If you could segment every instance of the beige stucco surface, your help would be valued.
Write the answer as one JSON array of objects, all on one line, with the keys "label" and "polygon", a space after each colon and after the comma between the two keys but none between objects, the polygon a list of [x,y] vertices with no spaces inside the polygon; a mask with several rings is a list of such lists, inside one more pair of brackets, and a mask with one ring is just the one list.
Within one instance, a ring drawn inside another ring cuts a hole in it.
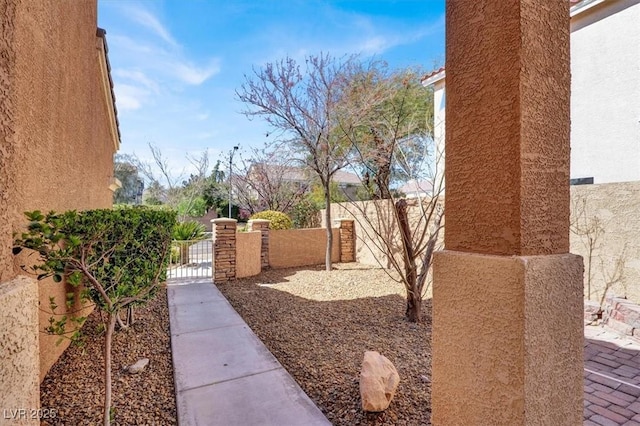
[{"label": "beige stucco surface", "polygon": [[[20,272],[11,256],[12,234],[24,227],[23,211],[38,209],[42,211],[111,207],[112,193],[108,188],[113,175],[113,157],[115,146],[110,127],[109,114],[100,67],[101,53],[96,35],[97,4],[95,0],[79,1],[40,0],[34,1],[5,0],[0,3],[2,26],[0,65],[0,286]],[[42,378],[68,343],[55,346],[57,338],[40,333],[41,363],[40,370]],[[48,306],[49,296],[54,296],[64,307],[65,287],[50,281],[39,283],[39,298],[44,308]],[[48,323],[49,314],[40,311],[41,328]]]},{"label": "beige stucco surface", "polygon": [[237,233],[236,238],[236,277],[239,278],[254,276],[260,274],[261,270],[261,231],[252,231],[250,232],[245,232]]},{"label": "beige stucco surface", "polygon": [[571,254],[533,257],[499,256],[444,251],[436,254],[434,268],[432,392],[433,423],[439,425],[514,425],[518,424],[537,425],[552,424],[575,425],[582,424],[582,304],[581,265],[580,258]]},{"label": "beige stucco surface", "polygon": [[[595,238],[593,254],[591,258],[592,274],[592,300],[600,301],[607,281],[615,274],[617,261],[625,261],[621,280],[612,286],[609,292],[619,296],[625,296],[636,303],[640,303],[640,182],[625,182],[605,184],[572,186],[571,190],[572,200],[572,215],[571,252],[583,256],[585,265],[585,297],[587,297],[586,279],[589,260],[589,237]],[[598,236],[593,232],[585,232],[593,228],[593,219],[598,221],[603,230]]]},{"label": "beige stucco surface", "polygon": [[[27,277],[19,276],[0,285],[0,348],[1,359],[0,366],[0,410],[4,410],[0,420],[0,424],[38,424],[38,418],[32,419],[31,414],[39,408],[39,390],[38,327],[38,290],[36,281]],[[25,409],[26,412],[22,419],[11,419],[11,410]]]},{"label": "beige stucco surface", "polygon": [[[322,228],[314,228],[312,229],[270,230],[269,235],[269,266],[275,269],[302,266],[319,265],[325,262],[327,238],[326,229]],[[333,227],[332,261],[337,262],[340,260],[340,252],[339,229]]]},{"label": "beige stucco surface", "polygon": [[[359,202],[331,203],[332,217],[353,219],[356,238],[356,261],[363,264],[379,267],[388,268],[392,267],[389,257],[394,256],[399,265],[403,264],[401,249],[402,245],[399,229],[395,217],[391,200],[372,200]],[[415,229],[419,223],[422,230],[424,223],[424,211],[428,209],[431,199],[424,198],[420,199],[407,199],[407,213],[411,229]],[[436,248],[443,248],[444,235],[441,231]],[[323,211],[320,216],[324,217]]]},{"label": "beige stucco surface", "polygon": [[520,2],[493,1],[483,2],[448,2],[446,34],[447,110],[446,159],[445,163],[447,224],[445,243],[450,250],[479,252],[489,254],[548,254],[569,252],[567,223],[569,216],[569,90],[570,84],[569,61],[569,2],[552,2],[553,7],[541,7],[539,0],[524,0]]}]

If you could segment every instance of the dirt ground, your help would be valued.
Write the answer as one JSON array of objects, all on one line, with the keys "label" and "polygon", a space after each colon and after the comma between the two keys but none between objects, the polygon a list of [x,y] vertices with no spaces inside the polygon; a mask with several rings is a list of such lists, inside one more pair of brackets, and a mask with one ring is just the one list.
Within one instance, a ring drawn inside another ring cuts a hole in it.
[{"label": "dirt ground", "polygon": [[[161,289],[155,299],[143,307],[135,308],[135,323],[129,329],[118,332],[114,335],[113,350],[113,406],[115,410],[115,425],[177,425],[176,407],[170,341],[169,316],[165,289]],[[56,410],[56,418],[42,424],[57,425],[93,425],[102,423],[103,391],[103,335],[99,330],[99,313],[95,310],[88,319],[83,329],[86,339],[84,347],[70,346],[48,373],[41,386],[41,405],[43,409]],[[142,358],[150,358],[150,363],[142,373],[132,375],[123,369]]]},{"label": "dirt ground", "polygon": [[[405,302],[403,286],[392,281],[384,271],[355,264],[335,265],[335,270],[327,272],[322,268],[289,269],[268,271],[258,276],[217,285],[222,292],[259,337],[334,425],[430,425],[431,355],[431,300],[425,300],[422,323],[416,325],[404,321]],[[367,350],[375,350],[390,359],[400,374],[400,386],[390,406],[384,413],[370,414],[362,412],[359,390],[359,376],[363,353]]]}]

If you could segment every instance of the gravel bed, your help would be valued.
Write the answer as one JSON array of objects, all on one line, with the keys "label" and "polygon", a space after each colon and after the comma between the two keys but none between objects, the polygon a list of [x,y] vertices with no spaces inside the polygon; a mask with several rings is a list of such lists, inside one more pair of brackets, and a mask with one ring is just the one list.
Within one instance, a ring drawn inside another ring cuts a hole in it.
[{"label": "gravel bed", "polygon": [[[112,353],[113,357],[113,406],[115,410],[115,425],[168,425],[177,424],[176,407],[170,341],[169,317],[166,290],[162,289],[154,300],[135,310],[135,323],[128,329],[117,332],[114,336]],[[45,424],[56,425],[80,425],[101,424],[103,403],[103,334],[98,331],[100,316],[95,310],[89,317],[83,329],[86,339],[84,347],[70,346],[48,373],[41,386],[41,407],[57,410],[57,417]],[[123,369],[142,358],[149,358],[150,362],[143,372],[133,375]]]},{"label": "gravel bed", "polygon": [[[416,325],[404,321],[405,299],[404,287],[392,281],[383,270],[371,268],[356,264],[338,264],[331,273],[319,268],[272,270],[258,276],[217,285],[220,290],[268,348],[334,425],[419,425],[430,424],[431,331],[430,300],[425,300],[422,323]],[[359,389],[359,375],[363,355],[365,350],[375,350],[390,359],[400,374],[400,385],[391,406],[383,413],[364,413],[361,408]]]}]

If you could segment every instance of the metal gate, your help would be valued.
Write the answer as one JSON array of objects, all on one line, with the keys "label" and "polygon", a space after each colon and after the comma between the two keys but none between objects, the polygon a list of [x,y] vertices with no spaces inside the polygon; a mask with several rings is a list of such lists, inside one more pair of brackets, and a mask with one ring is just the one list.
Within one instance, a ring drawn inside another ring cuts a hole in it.
[{"label": "metal gate", "polygon": [[175,240],[172,242],[171,255],[171,260],[167,275],[167,279],[196,278],[207,278],[213,276],[213,248],[212,233],[204,233],[204,238],[199,240],[179,241]]}]

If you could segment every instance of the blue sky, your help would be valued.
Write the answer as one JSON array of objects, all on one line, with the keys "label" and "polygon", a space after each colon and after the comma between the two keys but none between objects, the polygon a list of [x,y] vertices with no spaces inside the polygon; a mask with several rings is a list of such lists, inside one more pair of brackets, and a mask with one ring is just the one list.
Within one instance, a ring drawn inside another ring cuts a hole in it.
[{"label": "blue sky", "polygon": [[420,65],[427,70],[444,63],[444,0],[225,0],[99,0],[99,25],[106,30],[122,135],[121,153],[134,153],[144,160],[150,159],[149,142],[159,147],[168,158],[175,174],[188,169],[187,155],[196,156],[208,149],[212,162],[227,157],[230,149],[237,144],[246,154],[250,147],[264,145],[268,128],[261,120],[250,121],[240,112],[244,106],[235,99],[235,91],[253,68],[289,56],[300,60],[306,55],[327,52],[335,56],[359,52],[364,59],[372,56],[387,61],[392,68]]}]

